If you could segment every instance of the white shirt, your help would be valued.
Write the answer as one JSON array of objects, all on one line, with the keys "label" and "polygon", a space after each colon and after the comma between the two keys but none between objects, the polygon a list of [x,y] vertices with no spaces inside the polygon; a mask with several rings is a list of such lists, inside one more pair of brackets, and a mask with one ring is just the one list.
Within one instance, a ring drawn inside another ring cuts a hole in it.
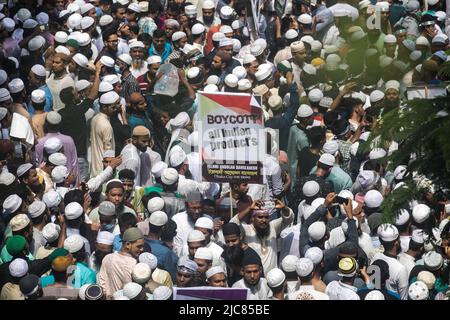
[{"label": "white shirt", "polygon": [[66,232],[67,238],[71,236],[72,235],[78,235],[83,238],[83,239],[85,246],[85,250],[87,254],[88,255],[92,254],[91,253],[90,245],[88,240],[79,233],[81,232],[77,229],[72,228],[68,227],[67,226]]},{"label": "white shirt", "polygon": [[408,251],[409,245],[410,239],[411,241],[411,236],[400,236],[401,250],[403,252],[404,252]]},{"label": "white shirt", "polygon": [[123,169],[128,169],[132,170],[135,174],[135,178],[134,182],[136,186],[140,186],[141,159],[140,156],[141,152],[131,143],[129,144],[128,144],[123,148],[121,152],[122,160],[122,164],[119,166],[118,171],[122,170]]},{"label": "white shirt", "polygon": [[318,300],[330,300],[330,297],[326,294],[322,292],[315,290],[313,285],[302,285],[294,292],[289,294],[289,300],[311,300],[309,299]]},{"label": "white shirt", "polygon": [[257,234],[253,224],[240,223],[237,215],[233,217],[230,221],[240,225],[244,231],[245,237],[244,242],[257,252],[261,259],[264,271],[265,274],[274,268],[278,267],[277,259],[278,247],[278,239],[280,236],[281,231],[291,224],[293,220],[293,211],[289,208],[289,216],[285,217],[283,214],[280,218],[270,221],[269,226],[270,230],[268,234],[265,238],[260,238]]},{"label": "white shirt", "polygon": [[332,281],[327,285],[325,293],[329,296],[330,300],[360,300],[360,298],[356,292],[357,288],[353,286],[343,283],[340,281]]},{"label": "white shirt", "polygon": [[408,278],[411,271],[415,266],[416,265],[415,260],[415,258],[407,254],[406,252],[403,252],[399,254],[397,258],[400,263],[405,266],[408,272]]},{"label": "white shirt", "polygon": [[389,267],[389,271],[390,277],[387,282],[386,288],[399,294],[402,300],[406,300],[408,296],[408,272],[405,266],[398,261],[397,259],[389,257],[381,253],[376,253],[372,261],[379,259],[383,260],[388,263]]},{"label": "white shirt", "polygon": [[189,167],[189,171],[191,172],[193,179],[194,180],[198,182],[202,181],[202,174],[201,163],[200,154],[197,152],[192,152],[188,154],[187,155],[187,159]]},{"label": "white shirt", "polygon": [[267,284],[267,282],[265,278],[260,278],[260,280],[258,284],[254,286],[251,286],[251,287],[247,285],[244,279],[242,279],[236,282],[231,286],[234,288],[246,288],[250,291],[248,300],[267,300],[272,294],[270,289]]},{"label": "white shirt", "polygon": [[299,290],[300,286],[300,281],[287,281],[287,288],[288,294],[291,294]]},{"label": "white shirt", "polygon": [[177,233],[173,241],[173,251],[180,257],[182,256],[183,248],[187,241],[189,233],[194,230],[194,222],[190,220],[186,211],[184,211],[173,215],[172,219],[177,225]]},{"label": "white shirt", "polygon": [[145,74],[148,70],[147,63],[145,60],[143,63],[143,65],[140,69],[136,69],[132,67],[131,66],[130,71],[132,74],[136,79],[140,76]]}]

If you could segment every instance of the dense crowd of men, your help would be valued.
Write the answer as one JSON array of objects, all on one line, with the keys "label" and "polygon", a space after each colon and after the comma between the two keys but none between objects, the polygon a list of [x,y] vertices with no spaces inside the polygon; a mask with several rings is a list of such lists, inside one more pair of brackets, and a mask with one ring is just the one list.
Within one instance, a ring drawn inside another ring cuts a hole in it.
[{"label": "dense crowd of men", "polygon": [[[362,147],[385,114],[408,112],[408,90],[411,86],[436,87],[448,80],[438,72],[448,59],[450,2],[434,0],[387,0],[315,0],[261,1],[261,8],[252,6],[253,1],[235,0],[54,0],[0,1],[0,206],[0,300],[68,300],[168,300],[176,298],[173,288],[246,288],[250,300],[449,300],[450,201],[437,190],[428,178],[408,169],[408,160],[396,167],[390,167],[389,156],[401,150],[401,139],[382,146]],[[264,160],[265,184],[248,184],[244,181],[219,184],[202,180],[198,103],[198,91],[260,95],[268,144]],[[430,188],[396,213],[395,221],[387,221],[382,205],[395,189],[407,187],[407,180]]]}]

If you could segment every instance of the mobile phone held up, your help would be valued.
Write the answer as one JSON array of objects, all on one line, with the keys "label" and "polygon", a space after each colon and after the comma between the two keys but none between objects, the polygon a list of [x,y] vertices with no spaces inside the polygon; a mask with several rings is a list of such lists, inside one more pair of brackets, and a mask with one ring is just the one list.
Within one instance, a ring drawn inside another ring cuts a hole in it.
[{"label": "mobile phone held up", "polygon": [[273,201],[264,201],[263,209],[271,211],[272,210],[275,208],[275,202]]},{"label": "mobile phone held up", "polygon": [[334,198],[334,202],[340,204],[345,204],[347,205],[348,204],[348,200],[349,199],[345,198],[339,196],[337,196]]}]

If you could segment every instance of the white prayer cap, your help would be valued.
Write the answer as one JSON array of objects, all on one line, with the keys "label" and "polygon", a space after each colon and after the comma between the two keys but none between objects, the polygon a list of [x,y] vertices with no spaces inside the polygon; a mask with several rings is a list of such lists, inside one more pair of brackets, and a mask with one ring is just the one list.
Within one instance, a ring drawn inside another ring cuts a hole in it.
[{"label": "white prayer cap", "polygon": [[268,101],[269,108],[272,110],[279,110],[282,106],[282,102],[283,104],[282,98],[278,95],[271,95]]},{"label": "white prayer cap", "polygon": [[364,300],[385,300],[385,298],[382,292],[378,290],[372,290],[365,296]]},{"label": "white prayer cap", "polygon": [[300,277],[304,277],[308,276],[313,272],[314,266],[313,262],[308,258],[299,258],[296,264],[296,271],[298,276]]},{"label": "white prayer cap", "polygon": [[10,263],[9,268],[9,272],[12,277],[19,278],[23,277],[28,273],[28,269],[29,269],[27,261],[21,258],[16,258]]},{"label": "white prayer cap", "polygon": [[231,19],[233,15],[234,9],[229,6],[223,6],[220,10],[220,18],[224,20],[231,20]]},{"label": "white prayer cap", "polygon": [[168,168],[168,166],[165,162],[161,161],[160,161],[156,163],[152,166],[151,172],[156,178],[160,178],[161,177],[164,170],[164,169]]},{"label": "white prayer cap", "polygon": [[225,77],[224,81],[225,85],[231,88],[236,88],[238,84],[239,79],[233,74],[229,74]]},{"label": "white prayer cap", "polygon": [[384,98],[384,93],[382,91],[378,90],[375,90],[370,93],[370,102],[373,103],[380,101]]},{"label": "white prayer cap", "polygon": [[38,26],[38,22],[36,20],[32,19],[28,19],[23,22],[23,28],[26,29],[33,29],[37,27]]},{"label": "white prayer cap", "polygon": [[102,15],[99,21],[99,25],[102,27],[104,27],[113,22],[114,20],[112,16],[105,14],[107,15]]},{"label": "white prayer cap", "polygon": [[83,238],[79,235],[77,233],[66,238],[64,242],[64,249],[68,250],[71,253],[75,253],[79,251],[83,248],[84,244],[84,242]]},{"label": "white prayer cap", "polygon": [[31,94],[31,98],[32,102],[37,103],[42,103],[46,101],[45,93],[46,92],[40,89],[35,89],[37,90],[33,90]]},{"label": "white prayer cap", "polygon": [[273,288],[277,287],[281,285],[285,282],[286,278],[286,277],[284,273],[281,269],[277,268],[273,268],[267,273],[266,277],[267,283],[269,287]]},{"label": "white prayer cap", "polygon": [[305,258],[309,258],[313,263],[315,265],[317,265],[322,262],[323,258],[323,251],[318,247],[310,247],[305,253]]},{"label": "white prayer cap", "polygon": [[377,230],[377,233],[381,240],[388,242],[391,242],[398,239],[399,235],[398,229],[394,226],[395,225],[385,223],[380,225]]},{"label": "white prayer cap", "polygon": [[[85,30],[91,27],[95,22],[94,18],[87,16],[88,17],[83,17],[81,21],[81,29],[84,30]],[[87,43],[86,42],[85,40],[84,42],[86,43],[84,44],[81,43],[82,41],[80,41],[80,44],[81,46],[85,46],[89,44]],[[83,33],[79,36],[83,35],[87,35],[90,36],[86,33]],[[90,41],[91,40],[89,36],[89,43]]]},{"label": "white prayer cap", "polygon": [[177,31],[172,34],[172,41],[174,42],[179,40],[185,37],[187,37],[186,33],[181,31]]},{"label": "white prayer cap", "polygon": [[387,154],[387,153],[384,149],[380,148],[374,148],[374,149],[370,151],[369,155],[369,159],[372,160],[374,160],[382,158],[386,156]]},{"label": "white prayer cap", "polygon": [[129,4],[127,8],[131,11],[135,12],[136,13],[141,13],[141,9],[138,3],[133,2]]},{"label": "white prayer cap", "polygon": [[383,197],[381,193],[379,191],[375,190],[371,190],[367,192],[364,198],[365,207],[366,206],[369,208],[379,208],[381,205],[383,201]]},{"label": "white prayer cap", "polygon": [[71,30],[80,29],[81,25],[81,21],[82,17],[79,13],[72,13],[74,14],[70,15],[67,21],[67,25]]},{"label": "white prayer cap", "polygon": [[326,232],[326,226],[324,222],[320,221],[317,221],[315,222],[309,226],[308,231],[308,233],[310,237],[313,241],[318,241],[322,239],[325,236]]},{"label": "white prayer cap", "polygon": [[207,85],[212,84],[216,85],[220,83],[220,81],[219,77],[215,75],[213,75],[209,76],[206,80],[206,83]]},{"label": "white prayer cap", "polygon": [[194,230],[189,233],[187,241],[190,242],[197,242],[206,240],[204,235],[201,231],[197,230]]},{"label": "white prayer cap", "polygon": [[187,156],[185,152],[180,148],[176,148],[174,147],[169,153],[169,162],[171,166],[175,168],[186,162]]},{"label": "white prayer cap", "polygon": [[57,240],[58,239],[60,234],[61,228],[58,224],[52,223],[47,223],[42,230],[42,234],[45,240],[49,243],[51,243]]},{"label": "white prayer cap", "polygon": [[116,214],[116,208],[114,204],[111,202],[106,200],[101,202],[98,208],[98,213],[104,216],[115,216]]},{"label": "white prayer cap", "polygon": [[293,29],[289,29],[285,34],[285,38],[288,40],[296,39],[298,37],[298,33],[297,30]]},{"label": "white prayer cap", "polygon": [[35,200],[28,208],[28,212],[31,218],[36,218],[43,214],[45,212],[46,208],[46,206],[44,202],[37,200]]},{"label": "white prayer cap", "polygon": [[219,87],[218,89],[217,85],[213,84],[209,84],[204,87],[204,91],[208,93],[217,92],[219,92]]},{"label": "white prayer cap", "polygon": [[264,66],[266,65],[262,64],[261,64],[258,68],[257,72],[255,73],[255,77],[258,82],[261,82],[266,80],[270,77],[272,76],[272,72],[271,67],[269,68]]},{"label": "white prayer cap", "polygon": [[300,118],[305,118],[310,117],[313,113],[313,111],[311,107],[305,104],[301,104],[297,112],[297,116]]},{"label": "white prayer cap", "polygon": [[66,55],[70,56],[71,54],[70,50],[67,47],[60,45],[56,47],[55,50],[56,53],[62,53]]},{"label": "white prayer cap", "polygon": [[69,176],[69,170],[64,166],[55,166],[57,167],[53,168],[51,176],[54,183],[63,183],[65,179]]},{"label": "white prayer cap", "polygon": [[[168,300],[172,295],[172,289],[166,286],[158,286],[153,292],[153,300]],[[208,269],[207,273],[209,271]]]},{"label": "white prayer cap", "polygon": [[210,0],[204,0],[203,2],[202,9],[208,9],[206,10],[215,9],[215,5],[214,1]]},{"label": "white prayer cap", "polygon": [[126,284],[123,289],[123,295],[130,299],[130,300],[135,298],[142,292],[143,288],[140,284],[134,282],[130,282]]},{"label": "white prayer cap", "polygon": [[445,44],[449,38],[448,37],[447,35],[443,33],[441,33],[437,34],[434,38],[433,36],[432,43],[440,43]]},{"label": "white prayer cap", "polygon": [[324,97],[323,93],[320,89],[316,88],[313,88],[308,94],[308,98],[311,102],[315,103],[320,102],[320,100]]},{"label": "white prayer cap", "polygon": [[87,88],[92,84],[88,81],[83,79],[84,80],[78,80],[75,85],[75,87],[77,91],[78,92],[79,92],[86,89]]},{"label": "white prayer cap", "polygon": [[8,172],[2,172],[0,175],[0,184],[7,185],[5,186],[10,186],[16,179],[15,175],[12,174]]},{"label": "white prayer cap", "polygon": [[16,18],[23,23],[25,21],[30,18],[32,17],[31,13],[28,9],[24,8],[20,8],[22,9],[19,9],[15,17]]},{"label": "white prayer cap", "polygon": [[17,168],[16,175],[16,176],[20,178],[21,176],[30,170],[33,166],[31,163],[26,163],[21,165]]},{"label": "white prayer cap", "polygon": [[70,202],[65,208],[65,218],[68,220],[74,220],[80,217],[83,213],[83,208],[79,203],[75,202]]},{"label": "white prayer cap", "polygon": [[104,65],[108,67],[114,67],[115,62],[114,59],[108,56],[105,55],[100,58],[100,62]]},{"label": "white prayer cap", "polygon": [[264,52],[265,48],[263,48],[263,46],[256,44],[255,44],[251,46],[250,51],[251,55],[255,56],[253,57],[257,57],[259,56]]},{"label": "white prayer cap", "polygon": [[161,181],[166,185],[172,185],[178,181],[178,172],[173,168],[167,168],[163,170],[161,177]]},{"label": "white prayer cap", "polygon": [[313,65],[309,64],[305,64],[303,67],[303,72],[305,72],[307,74],[311,75],[315,75],[317,74],[317,70]]},{"label": "white prayer cap", "polygon": [[311,51],[314,52],[320,52],[322,48],[322,43],[320,41],[316,40],[315,40],[313,41],[312,41],[310,45],[311,45]]},{"label": "white prayer cap", "polygon": [[436,276],[435,278],[434,274],[429,271],[421,271],[417,276],[417,281],[421,281],[425,283],[428,289],[431,290],[433,289],[436,281]]},{"label": "white prayer cap", "polygon": [[335,157],[333,155],[326,153],[321,155],[318,161],[319,162],[325,165],[330,166],[334,166],[335,162]]},{"label": "white prayer cap", "polygon": [[50,137],[52,138],[47,139],[44,144],[44,149],[50,154],[52,154],[58,152],[63,146],[63,145],[60,139],[55,137]]},{"label": "white prayer cap", "polygon": [[156,211],[150,214],[149,223],[155,226],[159,226],[157,227],[164,226],[168,221],[168,217],[166,213],[162,211]]},{"label": "white prayer cap", "polygon": [[[320,198],[316,198],[313,202],[312,200],[311,206],[313,210],[314,208],[314,210],[318,208],[319,206],[324,204],[325,200],[325,198],[319,197]],[[303,215],[305,219],[307,219],[306,215],[305,214]],[[310,213],[308,216],[309,217]]]},{"label": "white prayer cap", "polygon": [[194,257],[196,259],[213,260],[213,256],[211,251],[209,248],[203,247],[201,247],[196,250]]},{"label": "white prayer cap", "polygon": [[293,255],[286,255],[281,262],[281,267],[284,272],[295,272],[296,270],[296,265],[299,258],[297,256]]},{"label": "white prayer cap", "polygon": [[8,110],[6,108],[2,107],[0,107],[0,121],[4,119],[8,112]]},{"label": "white prayer cap", "polygon": [[214,228],[214,224],[212,220],[212,219],[205,217],[199,217],[195,223],[195,227],[202,228],[210,230],[213,230]]},{"label": "white prayer cap", "polygon": [[[2,85],[6,82],[7,78],[7,73],[2,69],[0,69],[0,85]],[[10,99],[9,93],[10,92],[6,90],[8,89],[0,88],[0,90],[7,91],[7,94],[2,94],[1,93],[0,98],[4,98],[5,96],[9,96]],[[1,101],[6,101],[4,100],[0,100]],[[8,100],[7,98],[6,100]]]},{"label": "white prayer cap", "polygon": [[240,80],[246,78],[247,74],[246,69],[242,66],[236,66],[232,71],[233,74]]},{"label": "white prayer cap", "polygon": [[67,158],[64,154],[57,152],[51,154],[48,159],[50,162],[52,164],[56,166],[66,166],[67,164]]},{"label": "white prayer cap", "polygon": [[113,233],[106,231],[99,231],[96,238],[96,242],[100,244],[111,245],[112,245],[115,237]]},{"label": "white prayer cap", "polygon": [[395,36],[391,34],[389,34],[385,36],[384,43],[391,44],[396,44],[397,42],[397,40]]},{"label": "white prayer cap", "polygon": [[155,212],[160,211],[164,208],[165,203],[162,197],[152,197],[147,203],[147,209],[149,212],[151,214]]},{"label": "white prayer cap", "polygon": [[215,275],[216,274],[222,273],[226,274],[224,270],[221,266],[216,266],[209,268],[206,272],[206,278],[208,279]]},{"label": "white prayer cap", "polygon": [[9,225],[11,229],[13,232],[21,230],[25,228],[29,225],[31,221],[30,220],[26,214],[19,214],[15,216],[10,220]]},{"label": "white prayer cap", "polygon": [[[10,94],[8,90],[4,88],[0,88],[0,102],[2,102],[7,101],[12,99]],[[6,79],[5,80],[6,82]]]},{"label": "white prayer cap", "polygon": [[323,145],[322,150],[325,153],[332,154],[330,155],[336,156],[339,150],[339,143],[335,140],[329,140]]},{"label": "white prayer cap", "polygon": [[427,286],[424,282],[420,281],[416,281],[409,286],[408,293],[410,300],[428,300],[429,296],[429,291]]},{"label": "white prayer cap", "polygon": [[233,41],[231,39],[227,38],[224,38],[220,40],[219,45],[220,48],[227,46],[233,46]]},{"label": "white prayer cap", "polygon": [[312,206],[305,206],[303,209],[303,216],[304,220],[307,220],[311,215],[312,214],[314,213],[317,208],[311,205]]},{"label": "white prayer cap", "polygon": [[312,180],[310,181],[308,181],[303,185],[302,190],[304,196],[308,197],[312,197],[318,194],[320,190],[320,186],[319,185],[316,181]]},{"label": "white prayer cap", "polygon": [[147,1],[140,1],[138,4],[140,8],[140,11],[143,13],[147,13],[149,10],[149,2]]},{"label": "white prayer cap", "polygon": [[422,229],[415,229],[412,231],[411,240],[419,244],[423,244],[424,242],[424,233]]},{"label": "white prayer cap", "polygon": [[227,25],[222,25],[219,30],[219,32],[223,33],[224,34],[231,33],[233,32],[233,28],[232,30],[231,26]]},{"label": "white prayer cap", "polygon": [[56,207],[60,204],[61,200],[61,196],[57,192],[52,189],[50,191],[46,192],[43,196],[43,200],[46,205],[48,208],[52,208]]},{"label": "white prayer cap", "polygon": [[2,206],[3,206],[3,213],[10,214],[15,212],[19,209],[22,204],[22,199],[16,194],[12,194],[5,199]]},{"label": "white prayer cap", "polygon": [[415,45],[416,43],[416,47],[417,45],[430,46],[430,44],[427,38],[423,36],[419,36],[416,40]]},{"label": "white prayer cap", "polygon": [[[54,111],[51,111],[47,113],[46,117],[46,121],[50,124],[55,125],[60,124],[61,120],[62,120],[61,116],[58,112]],[[47,141],[50,140],[49,138]],[[56,137],[55,139],[57,139]]]},{"label": "white prayer cap", "polygon": [[62,19],[63,17],[64,19],[65,20],[70,13],[69,11],[65,9],[66,10],[63,10],[59,13],[58,18]]},{"label": "white prayer cap", "polygon": [[131,65],[132,61],[132,59],[130,55],[125,53],[120,55],[116,58],[128,65]]},{"label": "white prayer cap", "polygon": [[406,224],[410,219],[410,215],[408,211],[409,210],[404,209],[400,209],[400,212],[396,218],[395,223],[396,226],[402,226]]},{"label": "white prayer cap", "polygon": [[2,23],[3,28],[9,32],[11,32],[15,30],[15,24],[14,20],[8,17],[5,18],[1,20],[1,25]]},{"label": "white prayer cap", "polygon": [[89,11],[95,8],[95,6],[90,3],[85,3],[87,4],[82,5],[80,9],[80,13],[83,15],[87,13]]},{"label": "white prayer cap", "polygon": [[12,94],[20,92],[25,88],[23,81],[19,78],[14,78],[16,79],[12,79],[8,84],[8,88],[10,93]]},{"label": "white prayer cap", "polygon": [[99,92],[102,93],[106,93],[111,91],[114,90],[114,89],[111,83],[105,81],[101,81],[99,87]]},{"label": "white prayer cap", "polygon": [[298,22],[302,23],[303,24],[310,24],[312,23],[312,19],[311,15],[304,13],[305,14],[301,14],[298,18]]},{"label": "white prayer cap", "polygon": [[141,41],[131,41],[129,45],[129,47],[130,49],[137,48],[145,49],[145,46],[143,42]]},{"label": "white prayer cap", "polygon": [[256,57],[254,55],[250,54],[246,54],[245,56],[244,54],[243,60],[243,64],[245,65],[250,63],[254,61],[256,61]]},{"label": "white prayer cap", "polygon": [[107,105],[115,103],[120,99],[120,96],[114,91],[110,91],[105,93],[100,96],[100,104]]},{"label": "white prayer cap", "polygon": [[244,27],[244,25],[242,21],[240,20],[234,20],[231,25],[232,29],[235,30],[239,29],[243,27]]},{"label": "white prayer cap", "polygon": [[75,13],[80,13],[80,9],[81,9],[78,1],[78,4],[77,1],[75,1],[71,3],[67,6],[67,10],[70,12]]},{"label": "white prayer cap", "polygon": [[109,83],[113,85],[119,82],[120,82],[120,81],[119,77],[115,74],[112,74],[104,76],[103,81],[109,82]]},{"label": "white prayer cap", "polygon": [[88,63],[88,59],[83,54],[79,53],[77,53],[71,58],[75,61],[77,65],[81,67],[86,68]]},{"label": "white prayer cap", "polygon": [[359,9],[360,10],[361,10],[368,7],[371,3],[370,0],[361,0],[363,1],[359,1],[358,5]]},{"label": "white prayer cap", "polygon": [[251,80],[246,79],[242,79],[238,81],[238,90],[241,91],[246,91],[251,89],[252,85],[250,81]]},{"label": "white prayer cap", "polygon": [[394,89],[398,91],[399,91],[400,87],[400,83],[396,80],[390,80],[386,82],[385,87],[385,91],[389,89]]},{"label": "white prayer cap", "polygon": [[149,266],[151,270],[155,270],[157,267],[158,261],[156,256],[151,253],[147,252],[144,252],[140,254],[138,260],[140,263],[144,263],[148,265]]},{"label": "white prayer cap", "polygon": [[431,210],[427,205],[423,204],[416,204],[418,205],[414,206],[412,213],[413,218],[416,223],[422,223],[427,220],[430,216]]},{"label": "white prayer cap", "polygon": [[400,165],[396,167],[393,174],[394,174],[394,178],[397,180],[402,180],[404,177],[406,173],[407,169],[407,167],[403,165]]},{"label": "white prayer cap", "polygon": [[[157,55],[152,55],[154,56],[150,56],[147,60],[148,65],[159,63],[162,63],[162,61],[161,57]],[[130,65],[131,63],[131,56],[130,58]]]},{"label": "white prayer cap", "polygon": [[147,264],[143,263],[138,263],[133,267],[132,272],[132,277],[133,281],[141,285],[146,283],[150,280],[151,276],[151,272],[152,273],[150,268]]},{"label": "white prayer cap", "polygon": [[426,268],[432,271],[436,271],[442,267],[444,262],[444,260],[441,254],[440,254],[435,251],[429,251],[423,255],[424,264]]}]

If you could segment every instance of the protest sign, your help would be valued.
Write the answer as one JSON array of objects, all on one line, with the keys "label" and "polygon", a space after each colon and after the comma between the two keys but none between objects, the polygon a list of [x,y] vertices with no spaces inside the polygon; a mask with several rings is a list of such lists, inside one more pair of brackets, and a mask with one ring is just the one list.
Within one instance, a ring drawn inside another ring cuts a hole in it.
[{"label": "protest sign", "polygon": [[202,171],[203,181],[216,182],[234,182],[263,183],[262,163],[266,146],[261,104],[250,94],[232,93],[211,93],[199,92],[199,112],[201,123],[199,129],[199,147],[202,160]]}]

